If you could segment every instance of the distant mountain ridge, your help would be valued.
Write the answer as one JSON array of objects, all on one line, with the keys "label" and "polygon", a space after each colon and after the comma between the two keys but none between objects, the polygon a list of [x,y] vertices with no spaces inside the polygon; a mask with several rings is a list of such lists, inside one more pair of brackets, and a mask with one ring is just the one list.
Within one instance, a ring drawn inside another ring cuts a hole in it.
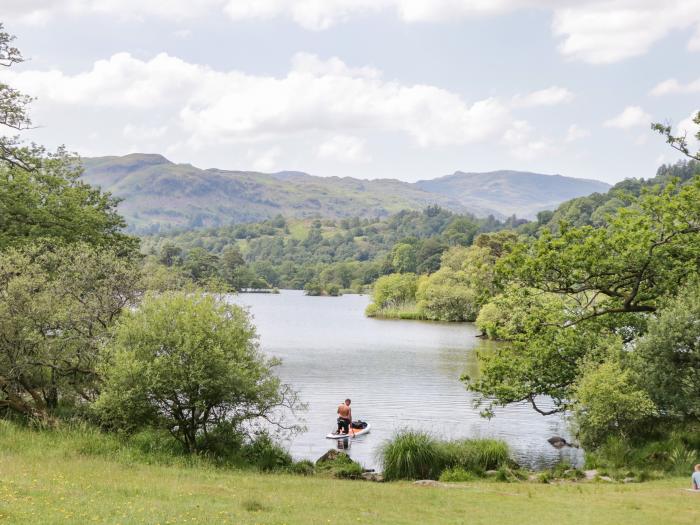
[{"label": "distant mountain ridge", "polygon": [[189,164],[175,164],[159,154],[132,154],[84,159],[84,180],[123,199],[119,209],[131,227],[139,231],[154,231],[164,228],[193,228],[263,220],[278,215],[299,218],[318,216],[332,218],[355,217],[383,217],[404,209],[421,209],[433,203],[455,212],[486,216],[506,217],[515,213],[520,217],[531,218],[539,211],[554,208],[561,202],[595,192],[607,191],[609,185],[599,181],[512,171],[501,171],[489,173],[456,173],[435,179],[411,183],[393,179],[366,180],[349,177],[321,177],[293,171],[267,173],[197,168]]},{"label": "distant mountain ridge", "polygon": [[473,173],[457,171],[453,174],[429,180],[421,180],[414,184],[420,188],[433,193],[449,196],[458,200],[465,208],[476,210],[492,209],[497,210],[499,214],[507,216],[514,214],[519,217],[532,218],[539,211],[555,209],[562,202],[596,192],[601,193],[607,192],[611,185],[600,181],[589,179],[579,179],[557,175],[549,175],[509,170],[500,170],[491,172]]}]

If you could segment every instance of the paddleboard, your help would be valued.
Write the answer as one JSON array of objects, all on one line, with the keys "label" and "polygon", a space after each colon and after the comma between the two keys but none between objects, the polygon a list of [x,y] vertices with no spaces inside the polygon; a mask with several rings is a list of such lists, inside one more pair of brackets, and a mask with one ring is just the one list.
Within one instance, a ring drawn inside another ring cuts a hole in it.
[{"label": "paddleboard", "polygon": [[365,428],[361,429],[353,429],[351,428],[348,434],[341,434],[331,433],[326,436],[327,439],[342,439],[356,437],[360,436],[369,432],[372,425],[368,424]]}]

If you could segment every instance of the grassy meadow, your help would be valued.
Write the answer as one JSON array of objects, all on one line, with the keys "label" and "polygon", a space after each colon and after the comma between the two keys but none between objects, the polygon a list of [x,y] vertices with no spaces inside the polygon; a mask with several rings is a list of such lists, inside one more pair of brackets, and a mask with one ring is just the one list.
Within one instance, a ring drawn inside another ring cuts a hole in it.
[{"label": "grassy meadow", "polygon": [[72,524],[77,523],[150,524],[199,523],[272,524],[378,523],[382,524],[439,523],[491,524],[515,522],[519,524],[691,524],[700,521],[700,495],[681,490],[689,484],[685,477],[636,484],[576,483],[547,484],[482,481],[427,487],[405,482],[373,483],[219,468],[206,461],[144,451],[110,436],[74,431],[33,431],[2,421],[0,428],[0,524]]}]

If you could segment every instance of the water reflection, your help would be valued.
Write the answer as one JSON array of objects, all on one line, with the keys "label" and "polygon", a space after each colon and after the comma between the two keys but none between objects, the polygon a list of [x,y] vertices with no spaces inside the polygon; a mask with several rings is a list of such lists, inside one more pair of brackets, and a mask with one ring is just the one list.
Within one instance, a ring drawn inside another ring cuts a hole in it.
[{"label": "water reflection", "polygon": [[278,371],[281,378],[300,392],[309,409],[304,415],[307,430],[289,443],[291,453],[297,458],[316,459],[330,448],[345,444],[324,438],[335,426],[335,407],[347,397],[352,399],[353,416],[372,423],[371,433],[348,441],[350,455],[368,468],[377,468],[376,451],[398,428],[424,429],[447,439],[470,437],[495,437],[507,440],[520,464],[532,467],[548,466],[563,457],[577,458],[577,451],[571,449],[555,450],[546,440],[553,435],[567,435],[563,419],[556,416],[544,417],[537,414],[527,405],[521,404],[497,410],[495,419],[485,420],[473,406],[474,396],[466,391],[459,379],[465,372],[471,375],[478,374],[476,356],[477,349],[488,350],[489,343],[477,338],[473,325],[365,319],[363,312],[369,300],[366,296],[349,295],[337,298],[325,297],[307,297],[297,291],[285,291],[280,294],[243,294],[231,297],[231,301],[248,307],[254,317],[263,351],[284,361]]}]

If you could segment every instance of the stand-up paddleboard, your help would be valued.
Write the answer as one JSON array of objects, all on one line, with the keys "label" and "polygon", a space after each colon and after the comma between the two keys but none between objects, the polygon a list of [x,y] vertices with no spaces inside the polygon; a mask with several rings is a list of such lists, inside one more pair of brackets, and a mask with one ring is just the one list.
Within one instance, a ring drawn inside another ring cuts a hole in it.
[{"label": "stand-up paddleboard", "polygon": [[348,434],[342,434],[331,433],[326,436],[327,439],[343,439],[357,437],[369,433],[371,426],[369,423],[365,428],[359,429],[353,429],[351,428]]}]

